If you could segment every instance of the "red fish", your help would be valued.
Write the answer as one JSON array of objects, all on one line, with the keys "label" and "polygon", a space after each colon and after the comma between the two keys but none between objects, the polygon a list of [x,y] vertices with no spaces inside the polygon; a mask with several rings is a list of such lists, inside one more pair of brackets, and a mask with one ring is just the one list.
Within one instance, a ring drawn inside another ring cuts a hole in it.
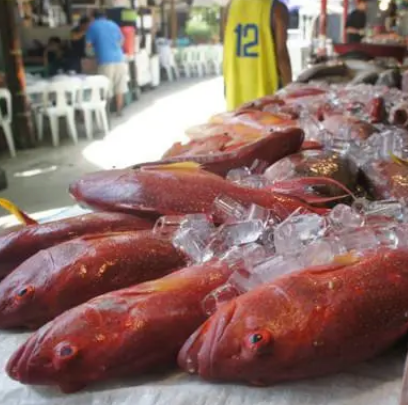
[{"label": "red fish", "polygon": [[[325,177],[339,182],[350,190],[355,192],[357,186],[356,181],[357,175],[357,171],[349,160],[334,152],[330,151],[314,151],[310,150],[294,154],[283,159],[268,168],[264,174],[267,178],[278,183],[277,186],[279,189],[279,182],[286,181],[294,183],[293,179],[299,179],[300,183],[306,177]],[[313,186],[313,190],[320,195],[329,196],[338,196],[344,193],[344,189],[332,184],[328,184],[317,185]]]},{"label": "red fish", "polygon": [[368,163],[362,167],[363,176],[362,181],[374,198],[379,199],[387,199],[392,197],[408,201],[408,165],[402,160],[394,160],[389,161],[383,160],[377,160]]},{"label": "red fish", "polygon": [[184,370],[197,373],[205,379],[244,382],[257,385],[270,385],[285,381],[316,377],[339,372],[354,364],[373,358],[391,346],[408,331],[408,248],[397,250],[380,250],[360,258],[350,256],[337,263],[303,271],[283,277],[239,297],[222,307],[192,335],[180,352],[179,363]]},{"label": "red fish", "polygon": [[[224,176],[232,169],[246,166],[250,167],[255,160],[262,160],[271,164],[286,156],[296,152],[300,149],[304,139],[304,133],[299,127],[278,131],[274,131],[267,135],[263,136],[259,135],[253,136],[241,136],[244,143],[231,149],[226,141],[232,139],[227,136],[221,138],[210,137],[203,140],[193,142],[190,152],[183,150],[181,155],[175,156],[167,157],[158,162],[152,162],[139,164],[132,167],[134,169],[146,166],[154,166],[160,164],[165,164],[190,161],[201,164],[203,169]],[[195,150],[194,146],[200,144],[200,149]],[[219,142],[223,142],[223,148],[220,148]],[[210,143],[207,147],[205,143]]]},{"label": "red fish", "polygon": [[33,328],[43,324],[66,310],[104,293],[161,277],[185,265],[186,261],[183,255],[174,248],[170,240],[164,239],[149,231],[109,233],[78,238],[41,251],[24,262],[0,283],[0,328],[26,327]]},{"label": "red fish", "polygon": [[299,207],[303,207],[309,210],[314,210],[298,199],[264,190],[259,190],[240,187],[218,176],[199,169],[197,165],[187,163],[184,165],[175,165],[161,166],[136,170],[128,169],[103,171],[87,175],[70,185],[70,193],[77,201],[98,209],[112,211],[122,211],[136,214],[171,215],[194,213],[207,213],[211,212],[213,202],[216,197],[222,194],[232,198],[243,204],[249,204],[253,203],[274,210],[276,215],[285,218]]},{"label": "red fish", "polygon": [[232,272],[226,264],[214,261],[203,265],[183,269],[164,278],[100,296],[63,314],[37,331],[16,352],[8,362],[7,371],[10,377],[25,384],[46,385],[57,385],[65,392],[76,391],[92,383],[118,377],[129,376],[135,377],[157,369],[176,365],[177,354],[186,339],[206,318],[200,303],[208,293],[225,282]]},{"label": "red fish", "polygon": [[328,131],[334,135],[339,135],[340,131],[354,140],[358,140],[363,141],[369,138],[373,134],[377,132],[377,128],[365,121],[360,120],[354,117],[341,115],[336,114],[328,117],[322,123],[323,127]]},{"label": "red fish", "polygon": [[19,229],[0,235],[0,279],[4,277],[31,256],[42,250],[83,235],[89,235],[99,233],[149,229],[153,226],[150,221],[133,216],[120,213],[91,213],[70,218],[39,224],[35,224],[19,228]]}]

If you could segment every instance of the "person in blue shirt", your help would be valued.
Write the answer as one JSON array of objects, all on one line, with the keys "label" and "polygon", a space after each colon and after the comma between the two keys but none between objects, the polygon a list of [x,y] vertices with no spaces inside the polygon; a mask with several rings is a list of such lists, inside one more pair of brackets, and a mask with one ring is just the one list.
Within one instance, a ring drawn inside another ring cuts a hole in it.
[{"label": "person in blue shirt", "polygon": [[98,72],[103,75],[109,78],[111,85],[111,94],[115,96],[116,100],[117,115],[121,115],[123,106],[123,96],[128,92],[128,81],[129,77],[128,68],[122,48],[124,38],[118,25],[114,22],[107,19],[103,11],[96,11],[93,16],[93,20],[88,29],[86,35],[86,41],[87,45],[92,47],[98,64]]}]

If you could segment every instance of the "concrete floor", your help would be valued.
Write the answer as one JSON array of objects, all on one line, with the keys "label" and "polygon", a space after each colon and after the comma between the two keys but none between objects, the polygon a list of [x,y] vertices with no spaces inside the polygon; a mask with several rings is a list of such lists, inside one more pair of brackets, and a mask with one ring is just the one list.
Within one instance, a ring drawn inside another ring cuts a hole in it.
[{"label": "concrete floor", "polygon": [[[184,130],[189,127],[206,122],[211,115],[223,111],[225,107],[223,92],[223,81],[221,77],[214,78],[183,80],[173,83],[164,83],[159,88],[144,93],[140,100],[127,108],[123,118],[113,118],[111,132],[103,139],[96,139],[92,142],[88,141],[82,136],[79,144],[73,146],[69,138],[62,139],[59,147],[44,146],[25,151],[19,151],[16,159],[10,159],[5,155],[0,157],[0,166],[6,170],[9,183],[9,188],[1,192],[1,196],[12,201],[25,211],[38,217],[46,215],[45,211],[56,210],[72,205],[73,201],[67,193],[67,187],[70,182],[87,172],[114,167],[125,167],[132,164],[158,159],[174,142],[186,140]],[[4,211],[0,211],[0,226],[10,225],[15,221]]]}]

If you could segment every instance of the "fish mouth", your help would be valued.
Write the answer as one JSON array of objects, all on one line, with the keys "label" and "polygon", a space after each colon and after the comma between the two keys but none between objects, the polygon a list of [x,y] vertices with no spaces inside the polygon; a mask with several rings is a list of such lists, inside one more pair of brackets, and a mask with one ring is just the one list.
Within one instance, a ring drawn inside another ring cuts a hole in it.
[{"label": "fish mouth", "polygon": [[220,309],[201,326],[186,342],[179,353],[178,362],[181,368],[191,374],[199,374],[202,378],[210,380],[217,379],[217,369],[214,365],[214,361],[217,354],[217,346],[224,334],[236,310],[236,305],[235,301],[231,301]]},{"label": "fish mouth", "polygon": [[29,362],[37,340],[33,337],[31,337],[23,344],[13,354],[9,360],[6,365],[6,372],[11,379],[24,383],[29,384],[34,382],[32,379],[32,374],[34,374],[30,372]]}]

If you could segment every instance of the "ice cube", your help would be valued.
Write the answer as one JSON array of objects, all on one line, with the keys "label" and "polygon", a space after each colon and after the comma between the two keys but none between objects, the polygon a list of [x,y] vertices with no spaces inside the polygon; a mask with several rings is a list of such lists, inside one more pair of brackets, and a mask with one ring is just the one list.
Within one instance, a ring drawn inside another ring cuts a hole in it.
[{"label": "ice cube", "polygon": [[295,175],[295,167],[290,158],[284,158],[271,166],[266,170],[264,176],[272,182],[277,182],[289,179]]},{"label": "ice cube", "polygon": [[239,269],[232,274],[228,280],[228,284],[232,286],[241,293],[244,293],[256,288],[263,283],[256,275],[242,269]]},{"label": "ice cube", "polygon": [[242,168],[233,169],[229,171],[226,177],[226,179],[232,182],[239,182],[246,178],[247,177],[251,176],[252,172],[251,171],[248,167],[240,167]]},{"label": "ice cube", "polygon": [[369,203],[365,210],[365,216],[381,216],[393,218],[398,221],[402,221],[405,216],[405,204],[395,199],[387,199],[389,200],[374,201]]},{"label": "ice cube", "polygon": [[403,235],[398,235],[395,231],[395,230],[388,227],[384,228],[376,228],[375,230],[375,234],[379,244],[386,247],[391,248],[395,248],[399,247],[400,242],[399,238]]},{"label": "ice cube", "polygon": [[321,265],[328,264],[332,262],[335,256],[345,253],[345,249],[338,243],[331,243],[330,239],[322,239],[305,247],[300,256],[300,260],[304,267],[308,267]]},{"label": "ice cube", "polygon": [[229,224],[225,224],[218,228],[216,232],[212,236],[212,238],[206,247],[203,256],[203,260],[206,261],[214,257],[222,257],[227,253],[229,249],[235,246],[243,245],[255,242],[260,238],[264,229],[263,221],[257,220],[245,221]]},{"label": "ice cube", "polygon": [[373,249],[377,247],[379,243],[374,230],[371,228],[366,227],[352,230],[340,234],[337,240],[338,244],[346,249],[346,251],[350,251],[363,252],[363,251]]},{"label": "ice cube", "polygon": [[265,208],[255,204],[251,204],[248,209],[245,218],[247,220],[260,220],[262,223],[267,224],[271,218],[271,211]]},{"label": "ice cube", "polygon": [[173,243],[175,247],[183,251],[194,263],[199,263],[203,262],[206,245],[206,243],[201,234],[195,230],[191,228],[181,229],[177,231],[173,239]]},{"label": "ice cube", "polygon": [[271,185],[271,184],[267,178],[263,175],[251,175],[237,182],[237,184],[243,187],[251,188],[256,189],[260,189],[265,188]]},{"label": "ice cube", "polygon": [[328,216],[329,220],[331,226],[336,229],[351,228],[356,228],[361,227],[364,223],[364,216],[359,213],[350,207],[346,205],[342,204],[337,204],[331,211]]},{"label": "ice cube", "polygon": [[219,306],[242,294],[236,288],[228,284],[226,284],[213,291],[205,297],[202,303],[202,307],[206,315],[210,316],[215,313]]},{"label": "ice cube", "polygon": [[292,254],[298,252],[303,246],[308,244],[323,236],[327,229],[327,222],[325,218],[317,214],[300,214],[296,211],[284,221],[275,228],[274,235],[274,242],[277,254]]},{"label": "ice cube", "polygon": [[266,257],[267,253],[264,247],[256,243],[252,243],[242,246],[235,246],[228,250],[225,255],[222,256],[221,259],[227,262],[231,266],[236,263],[243,262],[245,266],[249,268],[255,264],[261,261]]},{"label": "ice cube", "polygon": [[241,220],[245,217],[247,213],[247,209],[242,205],[238,202],[227,196],[221,195],[216,197],[213,203],[213,210],[215,215],[225,221],[232,221]]},{"label": "ice cube", "polygon": [[226,224],[222,225],[219,229],[219,234],[226,242],[229,246],[240,245],[254,242],[258,240],[264,230],[264,224],[259,220],[252,220],[248,221],[243,221],[238,223],[232,224]]},{"label": "ice cube", "polygon": [[262,262],[255,266],[252,272],[252,276],[254,280],[259,279],[263,283],[268,283],[273,281],[277,278],[282,276],[299,270],[303,268],[302,264],[299,260],[294,257],[272,256],[272,257]]}]

